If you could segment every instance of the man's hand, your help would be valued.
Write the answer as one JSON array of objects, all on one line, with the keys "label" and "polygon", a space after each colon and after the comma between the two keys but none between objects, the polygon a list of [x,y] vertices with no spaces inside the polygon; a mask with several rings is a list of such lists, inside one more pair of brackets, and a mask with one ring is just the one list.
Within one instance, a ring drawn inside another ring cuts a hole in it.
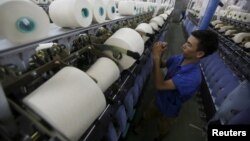
[{"label": "man's hand", "polygon": [[160,59],[162,54],[167,48],[167,43],[165,42],[156,42],[153,46],[153,57],[156,59]]},{"label": "man's hand", "polygon": [[175,85],[172,80],[173,79],[168,80],[164,80],[164,77],[162,73],[160,68],[161,64],[161,56],[164,50],[165,51],[167,48],[167,43],[165,42],[158,42],[153,45],[153,50],[154,66],[154,75],[155,85],[158,90],[172,90],[176,89]]}]

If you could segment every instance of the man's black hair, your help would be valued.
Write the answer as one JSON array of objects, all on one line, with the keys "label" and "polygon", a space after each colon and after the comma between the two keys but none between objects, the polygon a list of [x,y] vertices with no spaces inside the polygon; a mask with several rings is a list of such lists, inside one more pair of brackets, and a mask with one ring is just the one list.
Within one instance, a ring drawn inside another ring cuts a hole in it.
[{"label": "man's black hair", "polygon": [[209,30],[198,30],[194,31],[190,34],[199,40],[198,45],[197,51],[204,51],[204,53],[205,53],[203,57],[205,57],[211,54],[217,50],[218,48],[218,35],[215,33]]}]

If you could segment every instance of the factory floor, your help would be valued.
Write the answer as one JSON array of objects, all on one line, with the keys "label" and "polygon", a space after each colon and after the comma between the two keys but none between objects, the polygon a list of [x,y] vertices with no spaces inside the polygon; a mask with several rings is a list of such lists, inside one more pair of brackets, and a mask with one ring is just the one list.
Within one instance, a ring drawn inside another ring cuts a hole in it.
[{"label": "factory floor", "polygon": [[[199,98],[199,94],[196,94],[192,99],[184,104],[180,114],[175,123],[172,125],[168,134],[163,141],[206,141],[206,136],[199,128],[204,127],[205,123],[199,116],[203,114],[199,110],[200,106],[198,103]],[[128,131],[126,136],[121,140],[128,141],[153,141],[158,135],[155,120],[150,121],[146,127],[142,130],[141,134],[135,134],[133,131],[133,127],[140,119],[142,115],[143,111],[147,111],[147,106],[152,98],[155,90],[154,87],[152,75],[151,76],[145,85],[143,93],[139,102],[138,103],[136,113],[132,121],[131,120],[131,125]],[[165,58],[172,55],[180,53],[182,44],[185,42],[183,30],[181,23],[176,23],[170,22],[167,33],[166,40],[168,43],[168,50],[166,54],[163,54]]]}]

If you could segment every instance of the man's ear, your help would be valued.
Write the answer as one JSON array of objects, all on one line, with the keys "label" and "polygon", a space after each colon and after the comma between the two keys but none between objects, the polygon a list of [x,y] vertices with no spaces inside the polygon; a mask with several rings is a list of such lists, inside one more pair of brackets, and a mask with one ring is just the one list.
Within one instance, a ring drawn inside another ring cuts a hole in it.
[{"label": "man's ear", "polygon": [[198,58],[202,58],[205,54],[205,52],[203,51],[198,51],[196,54],[197,59]]}]

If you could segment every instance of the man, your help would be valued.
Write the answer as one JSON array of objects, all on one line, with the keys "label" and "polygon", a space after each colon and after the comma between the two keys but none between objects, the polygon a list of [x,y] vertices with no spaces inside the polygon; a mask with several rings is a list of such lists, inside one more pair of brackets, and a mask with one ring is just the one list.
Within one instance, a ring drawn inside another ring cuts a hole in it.
[{"label": "man", "polygon": [[186,10],[185,9],[181,11],[181,19],[180,17],[179,23],[182,23],[180,22],[186,18],[186,17],[185,13],[186,15]]},{"label": "man", "polygon": [[[158,128],[161,139],[167,134],[169,127],[178,115],[181,109],[182,104],[191,98],[199,89],[201,83],[202,77],[200,69],[199,64],[200,59],[209,55],[216,51],[218,47],[218,38],[216,34],[208,30],[198,30],[191,33],[191,36],[187,40],[187,42],[183,44],[182,49],[183,53],[169,58],[166,62],[160,60],[163,53],[167,48],[167,44],[164,42],[158,42],[154,44],[153,49],[154,73],[154,81],[157,91],[155,95],[155,99],[151,103],[149,107],[144,114],[145,118],[143,122],[144,123],[150,119],[157,117],[158,119]],[[167,67],[167,71],[166,76],[163,76],[161,69],[163,67]]]}]

